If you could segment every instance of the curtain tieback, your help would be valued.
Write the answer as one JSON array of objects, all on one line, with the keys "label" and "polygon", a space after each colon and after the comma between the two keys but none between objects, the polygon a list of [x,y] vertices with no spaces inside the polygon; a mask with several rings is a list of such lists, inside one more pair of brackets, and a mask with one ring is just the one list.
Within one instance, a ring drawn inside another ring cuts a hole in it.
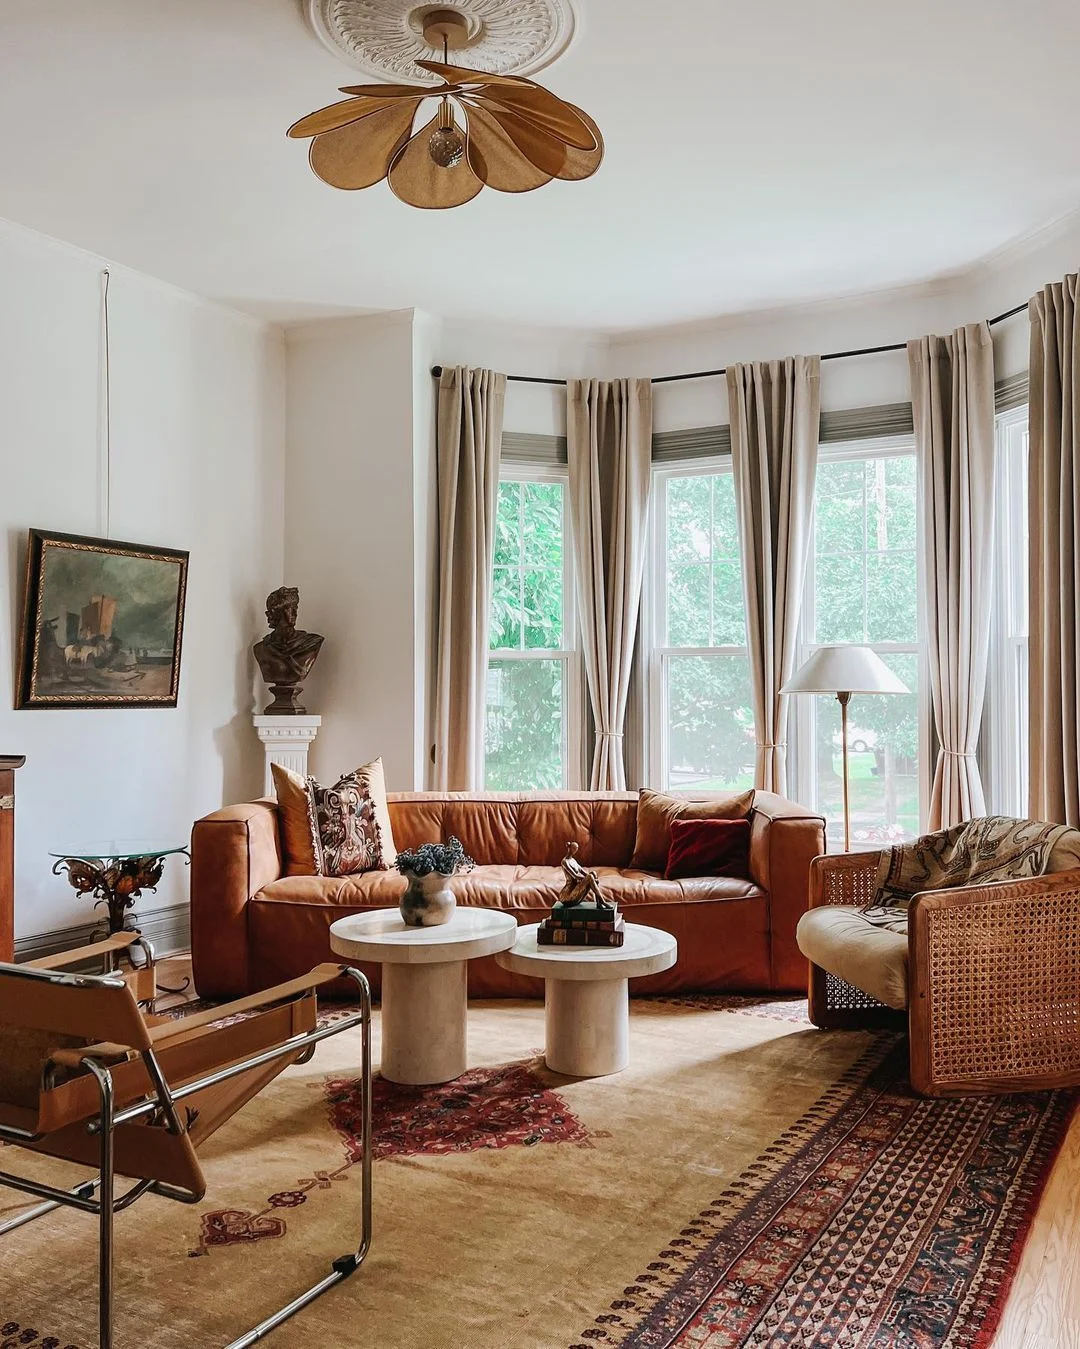
[{"label": "curtain tieback", "polygon": [[786,741],[782,742],[756,742],[756,748],[761,749],[786,749],[787,745]]},{"label": "curtain tieback", "polygon": [[620,739],[624,738],[624,733],[620,732],[614,732],[601,730],[597,732],[597,737],[603,739]]},{"label": "curtain tieback", "polygon": [[968,751],[964,752],[942,748],[941,753],[947,756],[959,758],[977,758],[977,753]]}]

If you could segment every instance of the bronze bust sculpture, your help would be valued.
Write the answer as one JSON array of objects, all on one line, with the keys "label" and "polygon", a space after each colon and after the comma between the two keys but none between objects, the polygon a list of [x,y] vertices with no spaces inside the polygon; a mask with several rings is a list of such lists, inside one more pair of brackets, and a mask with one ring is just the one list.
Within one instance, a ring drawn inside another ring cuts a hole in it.
[{"label": "bronze bust sculpture", "polygon": [[303,715],[307,710],[296,702],[315,662],[324,639],[321,635],[298,630],[296,626],[300,592],[294,587],[282,587],[269,594],[266,603],[266,617],[271,631],[252,648],[263,678],[275,699],[263,710],[266,715]]}]

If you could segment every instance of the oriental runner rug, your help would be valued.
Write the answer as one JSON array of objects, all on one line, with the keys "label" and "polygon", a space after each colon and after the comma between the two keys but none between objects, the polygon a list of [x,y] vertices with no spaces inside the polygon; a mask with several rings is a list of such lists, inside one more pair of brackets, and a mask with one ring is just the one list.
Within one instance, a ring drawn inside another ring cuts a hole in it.
[{"label": "oriental runner rug", "polygon": [[[536,1003],[485,1003],[470,1008],[470,1072],[444,1087],[406,1088],[376,1082],[375,1243],[362,1271],[271,1335],[267,1349],[307,1346],[379,1349],[748,1349],[753,1345],[988,1349],[1045,1179],[1069,1123],[1074,1100],[1066,1093],[950,1101],[922,1101],[907,1088],[905,1043],[893,1034],[814,1031],[798,1003],[724,997],[637,1001],[632,1005],[632,1067],[611,1079],[575,1080],[552,1075],[542,1065],[543,1009]],[[196,1208],[145,1198],[117,1218],[117,1349],[222,1346],[309,1283],[357,1240],[359,1098],[351,1068],[359,1048],[348,1035],[325,1043],[311,1063],[292,1068],[213,1138],[203,1154],[210,1189]],[[94,1222],[82,1214],[61,1212],[4,1237],[0,1258],[0,1349],[93,1349],[95,1303]],[[3,1164],[70,1180],[81,1173],[10,1150]],[[19,1208],[17,1196],[1,1195],[0,1219]]]}]

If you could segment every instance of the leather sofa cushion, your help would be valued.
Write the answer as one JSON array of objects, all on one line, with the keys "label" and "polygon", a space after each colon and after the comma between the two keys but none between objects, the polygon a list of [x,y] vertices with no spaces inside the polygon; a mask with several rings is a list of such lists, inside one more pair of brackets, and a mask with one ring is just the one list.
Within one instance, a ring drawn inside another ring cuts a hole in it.
[{"label": "leather sofa cushion", "polygon": [[[533,913],[548,910],[558,897],[565,879],[560,867],[497,864],[477,867],[470,873],[454,877],[450,883],[460,904]],[[655,905],[738,899],[764,899],[764,892],[750,881],[728,877],[704,877],[669,881],[650,873],[626,871],[602,866],[596,868],[604,893],[627,909],[644,904]],[[257,901],[346,908],[350,909],[396,905],[407,884],[398,873],[372,872],[348,877],[283,877],[265,886],[254,896]]]},{"label": "leather sofa cushion", "polygon": [[808,910],[799,920],[796,937],[799,948],[808,960],[890,1008],[903,1011],[908,1006],[908,937],[906,933],[893,931],[877,926],[856,907],[827,905]]},{"label": "leather sofa cushion", "polygon": [[459,838],[466,852],[480,864],[556,866],[565,854],[567,842],[578,842],[578,860],[587,867],[626,867],[633,849],[636,823],[637,795],[632,793],[594,793],[552,792],[524,794],[516,793],[445,794],[439,793],[390,794],[388,801],[395,842],[399,849],[414,848],[425,842],[445,840],[452,835]]}]

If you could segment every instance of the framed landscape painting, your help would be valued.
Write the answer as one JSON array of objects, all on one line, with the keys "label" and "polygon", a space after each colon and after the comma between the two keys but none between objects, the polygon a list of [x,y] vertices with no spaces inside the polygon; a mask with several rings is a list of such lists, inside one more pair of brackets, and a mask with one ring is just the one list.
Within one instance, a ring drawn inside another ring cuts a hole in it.
[{"label": "framed landscape painting", "polygon": [[108,540],[30,530],[16,708],[137,707],[176,707],[178,694],[188,559],[187,552]]}]

